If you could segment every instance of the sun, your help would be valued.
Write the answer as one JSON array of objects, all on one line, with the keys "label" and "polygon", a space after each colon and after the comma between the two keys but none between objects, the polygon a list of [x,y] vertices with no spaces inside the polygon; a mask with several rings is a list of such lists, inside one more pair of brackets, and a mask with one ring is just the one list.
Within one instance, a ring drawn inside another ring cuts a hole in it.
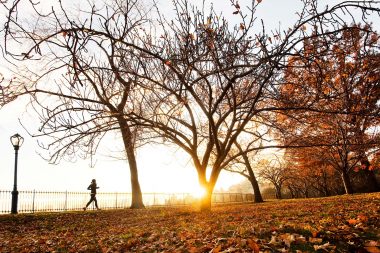
[{"label": "sun", "polygon": [[195,198],[200,199],[204,197],[206,193],[206,192],[205,188],[204,188],[200,186],[196,186],[198,187],[194,187],[190,194]]}]

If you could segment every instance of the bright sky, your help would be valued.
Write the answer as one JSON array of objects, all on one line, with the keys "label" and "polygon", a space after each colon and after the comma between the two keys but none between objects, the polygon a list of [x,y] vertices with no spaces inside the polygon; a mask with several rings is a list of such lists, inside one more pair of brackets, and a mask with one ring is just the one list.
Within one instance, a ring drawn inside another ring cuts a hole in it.
[{"label": "bright sky", "polygon": [[[12,134],[19,133],[26,139],[19,151],[18,190],[34,189],[41,190],[72,190],[85,191],[92,178],[96,178],[101,191],[108,192],[115,191],[130,192],[130,182],[128,162],[113,159],[105,155],[111,150],[116,152],[117,148],[114,140],[104,142],[101,152],[96,158],[96,163],[93,168],[89,167],[90,162],[81,160],[73,163],[63,161],[58,165],[50,165],[37,154],[40,150],[37,144],[37,140],[30,137],[19,123],[18,119],[22,119],[24,124],[26,118],[30,118],[30,113],[25,112],[25,104],[22,100],[4,107],[0,111],[0,190],[11,190],[13,186],[14,160],[14,151],[9,139]],[[138,150],[137,155],[140,182],[143,192],[194,192],[198,187],[197,175],[188,156],[179,150],[162,146],[147,146]],[[280,21],[283,28],[288,27],[296,17],[295,13],[301,2],[294,0],[263,0],[257,13],[259,18],[263,18],[268,27],[278,27]],[[243,180],[242,176],[222,171],[216,189],[224,189]],[[234,18],[232,14],[233,10],[229,0],[214,0],[214,6],[216,10],[221,11],[232,19]],[[242,7],[250,4],[250,0],[238,1]],[[27,120],[27,124],[37,126],[38,122]],[[161,0],[161,5],[166,5],[166,1]],[[4,64],[0,57],[0,67]],[[194,3],[203,1],[191,1]]]}]

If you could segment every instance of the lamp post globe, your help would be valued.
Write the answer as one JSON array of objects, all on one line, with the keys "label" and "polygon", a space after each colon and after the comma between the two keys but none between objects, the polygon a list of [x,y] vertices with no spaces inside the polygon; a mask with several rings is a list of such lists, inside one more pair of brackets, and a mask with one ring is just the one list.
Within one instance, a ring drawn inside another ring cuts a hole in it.
[{"label": "lamp post globe", "polygon": [[12,198],[11,213],[13,214],[17,214],[18,197],[17,182],[17,167],[18,155],[18,151],[22,144],[23,144],[24,138],[17,133],[9,138],[14,148],[15,152],[15,157],[14,176],[14,182],[12,194]]}]

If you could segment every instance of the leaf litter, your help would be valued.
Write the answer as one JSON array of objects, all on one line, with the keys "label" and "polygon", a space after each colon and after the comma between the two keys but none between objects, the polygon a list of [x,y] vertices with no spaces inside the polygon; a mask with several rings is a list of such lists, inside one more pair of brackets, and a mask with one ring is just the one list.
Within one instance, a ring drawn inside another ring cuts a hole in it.
[{"label": "leaf litter", "polygon": [[191,207],[179,207],[149,208],[141,210],[128,209],[80,212],[22,214],[0,216],[0,252],[187,252],[191,253],[206,252],[212,253],[245,252],[259,253],[264,252],[361,252],[380,253],[380,193],[373,194],[347,195],[325,198],[272,201],[256,204],[217,205],[212,207],[212,211],[201,212]]}]

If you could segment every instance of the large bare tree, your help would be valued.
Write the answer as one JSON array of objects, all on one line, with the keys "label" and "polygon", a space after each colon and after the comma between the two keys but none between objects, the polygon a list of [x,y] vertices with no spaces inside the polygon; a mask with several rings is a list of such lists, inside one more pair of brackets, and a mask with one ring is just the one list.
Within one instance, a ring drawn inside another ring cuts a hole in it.
[{"label": "large bare tree", "polygon": [[282,84],[282,68],[286,66],[287,57],[302,54],[302,43],[305,39],[313,37],[322,37],[347,29],[355,18],[351,13],[356,8],[365,17],[370,13],[379,11],[375,2],[357,1],[343,2],[331,7],[320,9],[315,1],[303,1],[304,5],[293,27],[285,31],[279,30],[268,33],[263,25],[261,32],[252,33],[256,23],[255,12],[260,2],[252,1],[252,6],[243,11],[239,4],[231,1],[233,13],[241,18],[237,24],[229,24],[226,18],[212,10],[198,9],[185,0],[176,0],[174,3],[176,14],[174,19],[168,22],[163,17],[159,21],[161,29],[155,39],[148,36],[143,48],[137,48],[147,54],[140,70],[134,73],[145,86],[146,91],[143,101],[144,114],[136,115],[132,112],[128,116],[138,124],[150,129],[153,137],[159,137],[164,142],[174,143],[187,152],[192,159],[198,174],[199,183],[207,192],[200,209],[209,209],[211,204],[211,195],[221,170],[238,156],[264,147],[254,147],[231,156],[232,149],[253,118],[265,125],[268,118],[268,112],[278,112],[290,110],[290,106],[280,106],[272,101],[280,100],[279,89]]},{"label": "large bare tree", "polygon": [[[94,155],[105,134],[114,131],[120,134],[129,166],[131,178],[132,198],[131,208],[144,208],[138,176],[136,156],[136,147],[141,141],[139,128],[130,124],[124,115],[133,111],[138,115],[140,108],[135,106],[134,100],[140,95],[135,77],[122,72],[127,65],[136,68],[139,63],[133,57],[139,57],[119,47],[118,41],[134,43],[139,37],[140,29],[147,21],[145,8],[133,0],[126,1],[113,1],[108,4],[99,2],[93,4],[89,2],[79,7],[64,5],[60,0],[48,6],[32,1],[16,1],[8,5],[4,3],[10,12],[5,27],[5,51],[17,65],[17,80],[7,87],[13,96],[30,95],[31,104],[37,114],[41,123],[37,132],[29,129],[34,137],[39,137],[40,145],[49,151],[49,161],[55,163],[64,157],[72,160],[76,157],[85,158]],[[25,21],[22,16],[30,18]]]}]

